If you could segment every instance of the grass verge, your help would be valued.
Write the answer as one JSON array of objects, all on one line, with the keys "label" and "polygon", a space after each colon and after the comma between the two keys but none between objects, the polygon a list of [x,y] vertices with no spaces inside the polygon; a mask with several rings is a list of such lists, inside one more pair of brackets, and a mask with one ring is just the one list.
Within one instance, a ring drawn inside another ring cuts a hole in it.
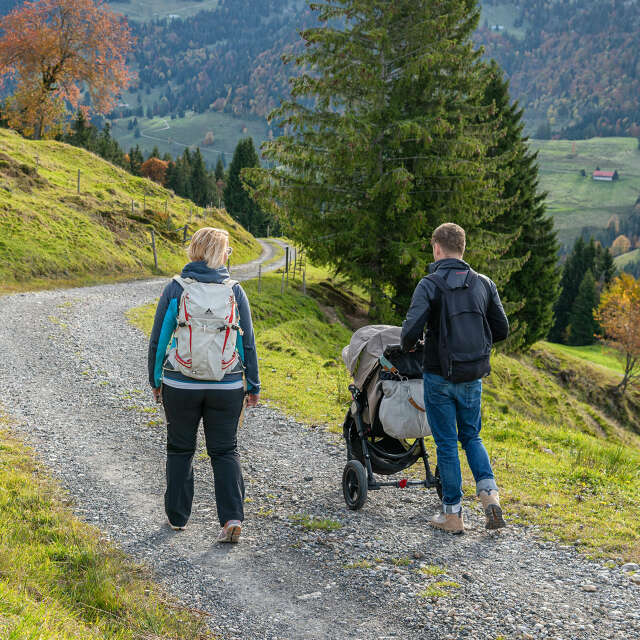
[{"label": "grass verge", "polygon": [[75,519],[62,492],[35,461],[29,451],[10,434],[8,420],[0,416],[0,637],[13,640],[160,640],[213,640],[202,617],[173,603],[150,578],[146,570],[132,563],[124,554],[103,538],[98,530]]},{"label": "grass verge", "polygon": [[[572,543],[589,555],[631,560],[640,556],[640,438],[599,405],[589,402],[589,394],[578,391],[575,384],[563,384],[559,371],[552,372],[539,353],[546,353],[544,343],[531,356],[511,357],[499,353],[493,359],[493,374],[486,380],[483,411],[483,435],[501,490],[506,513],[511,521],[538,525],[543,536]],[[344,314],[309,296],[302,296],[298,279],[280,296],[281,275],[269,274],[263,278],[263,290],[258,294],[256,281],[242,283],[250,298],[254,317],[264,396],[284,410],[311,425],[325,425],[338,432],[351,397],[347,389],[350,379],[340,359],[341,348],[349,342],[352,332],[343,322]],[[572,380],[579,378],[595,385],[592,394],[607,395],[608,376],[595,374],[584,361],[565,353],[562,367],[571,362]],[[307,287],[326,302],[337,291],[337,282],[327,284],[326,271],[308,268]],[[132,321],[149,332],[154,309],[152,305],[131,313]],[[468,497],[473,497],[473,482],[469,472],[465,470],[465,485]],[[436,457],[432,440],[427,440],[431,455]]]},{"label": "grass verge", "polygon": [[[191,234],[199,226],[217,226],[229,230],[234,250],[234,260],[239,264],[259,257],[262,247],[253,237],[222,210],[214,209],[204,213],[189,201],[175,196],[152,181],[134,176],[87,151],[58,142],[28,140],[9,130],[0,128],[0,293],[31,289],[138,278],[178,272],[186,261],[183,232],[176,230],[188,223]],[[155,268],[150,237],[152,228],[155,234],[159,268]],[[77,171],[81,172],[79,193]]]}]

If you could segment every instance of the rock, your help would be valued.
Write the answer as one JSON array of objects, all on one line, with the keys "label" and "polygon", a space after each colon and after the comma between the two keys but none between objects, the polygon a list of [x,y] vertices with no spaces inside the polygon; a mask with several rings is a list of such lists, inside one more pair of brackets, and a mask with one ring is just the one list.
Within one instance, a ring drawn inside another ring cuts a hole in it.
[{"label": "rock", "polygon": [[299,600],[303,601],[321,598],[322,594],[320,591],[310,593],[296,596],[296,599]]},{"label": "rock", "polygon": [[621,570],[624,572],[635,572],[640,570],[640,565],[639,565],[635,563],[627,563],[623,565],[622,564]]},{"label": "rock", "polygon": [[588,583],[581,585],[581,589],[586,592],[595,592],[598,590],[596,586],[592,584]]},{"label": "rock", "polygon": [[632,575],[630,578],[631,582],[632,582],[635,584],[636,584],[640,585],[640,575]]}]

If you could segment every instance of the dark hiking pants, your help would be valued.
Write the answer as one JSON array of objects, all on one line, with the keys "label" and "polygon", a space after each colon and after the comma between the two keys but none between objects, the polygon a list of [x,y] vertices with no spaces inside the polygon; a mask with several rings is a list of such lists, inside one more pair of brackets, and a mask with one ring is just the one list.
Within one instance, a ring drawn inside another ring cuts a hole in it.
[{"label": "dark hiking pants", "polygon": [[192,461],[196,448],[198,426],[202,418],[203,422],[207,452],[210,457],[213,469],[217,512],[221,527],[229,520],[243,520],[244,485],[237,447],[237,429],[244,398],[244,389],[209,389],[203,390],[181,389],[163,385],[162,394],[167,423],[167,448],[165,510],[169,521],[176,526],[184,526],[190,517],[194,490],[194,481]]}]

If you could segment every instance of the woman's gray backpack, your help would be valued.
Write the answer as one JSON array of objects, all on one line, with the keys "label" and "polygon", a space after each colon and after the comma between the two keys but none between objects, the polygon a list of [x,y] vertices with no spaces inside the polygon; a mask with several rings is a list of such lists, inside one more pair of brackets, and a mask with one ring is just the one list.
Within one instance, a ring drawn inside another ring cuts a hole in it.
[{"label": "woman's gray backpack", "polygon": [[490,357],[493,341],[491,330],[481,300],[471,292],[476,285],[485,286],[479,275],[470,268],[463,287],[451,288],[444,277],[435,272],[427,276],[441,291],[441,308],[440,315],[438,353],[442,377],[454,383],[466,382],[478,379],[490,374]]},{"label": "woman's gray backpack", "polygon": [[236,282],[228,278],[223,283],[205,283],[175,275],[174,279],[182,286],[183,290],[179,305],[172,358],[175,362],[180,372],[189,377],[210,380],[221,380],[237,363],[239,355],[236,349],[236,341],[238,333],[242,334],[237,305],[233,289]]}]

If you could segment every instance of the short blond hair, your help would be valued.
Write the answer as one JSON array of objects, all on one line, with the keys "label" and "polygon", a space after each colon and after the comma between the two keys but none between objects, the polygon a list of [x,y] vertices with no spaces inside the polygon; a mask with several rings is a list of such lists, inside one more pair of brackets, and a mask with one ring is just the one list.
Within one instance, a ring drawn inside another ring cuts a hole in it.
[{"label": "short blond hair", "polygon": [[435,229],[432,235],[431,242],[432,246],[437,243],[446,254],[450,254],[462,256],[464,254],[466,246],[466,235],[464,229],[455,223],[444,223]]},{"label": "short blond hair", "polygon": [[229,246],[229,235],[228,231],[221,229],[209,227],[203,227],[194,233],[188,248],[188,256],[191,261],[205,261],[210,268],[215,269],[224,265],[227,258],[227,250]]}]

